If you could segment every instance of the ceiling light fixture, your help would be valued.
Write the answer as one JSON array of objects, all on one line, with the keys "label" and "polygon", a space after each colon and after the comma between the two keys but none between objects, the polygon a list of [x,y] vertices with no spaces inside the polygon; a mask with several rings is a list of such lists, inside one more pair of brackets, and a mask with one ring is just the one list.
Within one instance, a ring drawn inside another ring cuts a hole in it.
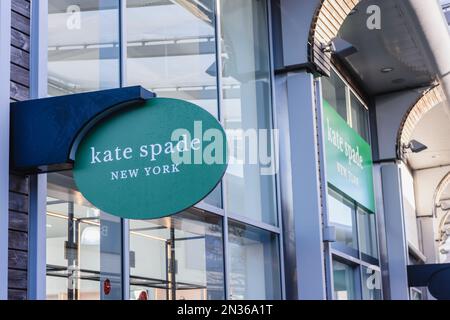
[{"label": "ceiling light fixture", "polygon": [[392,83],[395,84],[401,84],[405,82],[406,80],[402,78],[400,78],[392,80]]},{"label": "ceiling light fixture", "polygon": [[380,70],[382,73],[389,73],[393,71],[395,69],[391,67],[385,67]]}]

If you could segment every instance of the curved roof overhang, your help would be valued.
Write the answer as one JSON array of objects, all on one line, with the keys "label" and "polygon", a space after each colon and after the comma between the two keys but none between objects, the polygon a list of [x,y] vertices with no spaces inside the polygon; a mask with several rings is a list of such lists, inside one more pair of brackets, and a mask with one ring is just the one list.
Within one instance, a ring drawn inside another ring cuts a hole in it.
[{"label": "curved roof overhang", "polygon": [[[319,11],[316,26],[313,32],[315,41],[325,43],[335,37],[345,40],[354,46],[359,51],[347,57],[333,56],[338,60],[343,63],[369,95],[380,95],[406,89],[430,86],[436,80],[436,71],[434,57],[428,46],[427,40],[417,22],[416,15],[406,1],[365,0],[359,1],[343,1],[349,4],[345,11],[339,10],[341,1],[325,0]],[[378,7],[380,14],[380,29],[369,29],[368,22],[371,16],[370,9],[374,6]],[[331,24],[324,16],[336,18],[338,25],[331,31],[325,32],[326,24]],[[347,14],[344,19],[343,14]]]},{"label": "curved roof overhang", "polygon": [[444,94],[440,85],[438,85],[427,91],[410,109],[409,109],[404,118],[399,129],[397,141],[397,150],[399,159],[403,158],[402,157],[402,146],[407,145],[411,140],[413,136],[414,131],[417,126],[427,113],[435,107],[442,103],[446,101]]},{"label": "curved roof overhang", "polygon": [[[450,38],[443,14],[438,3],[420,0],[410,0],[406,1],[396,0],[322,0],[316,11],[310,31],[309,44],[309,59],[322,74],[329,75],[330,69],[331,52],[324,52],[323,48],[335,37],[344,39],[354,46],[359,52],[348,57],[333,56],[345,64],[360,81],[362,86],[369,95],[379,95],[407,89],[433,86],[436,80],[440,81],[445,95],[450,98],[450,61],[447,56],[450,51]],[[380,19],[380,28],[371,28],[368,23],[373,13],[373,6],[379,7]],[[391,72],[382,72],[386,70],[391,70]]]}]

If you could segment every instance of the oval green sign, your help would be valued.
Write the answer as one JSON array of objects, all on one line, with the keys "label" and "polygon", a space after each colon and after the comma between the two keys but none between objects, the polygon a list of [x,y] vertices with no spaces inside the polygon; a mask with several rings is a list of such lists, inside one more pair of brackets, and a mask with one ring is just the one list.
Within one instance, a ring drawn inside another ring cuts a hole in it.
[{"label": "oval green sign", "polygon": [[164,217],[180,212],[196,204],[209,194],[220,181],[227,168],[227,150],[226,135],[220,123],[210,114],[199,106],[181,100],[162,98],[152,98],[144,104],[135,105],[108,117],[95,125],[82,139],[75,153],[74,177],[76,185],[85,198],[101,210],[120,217],[132,219],[152,219]]}]

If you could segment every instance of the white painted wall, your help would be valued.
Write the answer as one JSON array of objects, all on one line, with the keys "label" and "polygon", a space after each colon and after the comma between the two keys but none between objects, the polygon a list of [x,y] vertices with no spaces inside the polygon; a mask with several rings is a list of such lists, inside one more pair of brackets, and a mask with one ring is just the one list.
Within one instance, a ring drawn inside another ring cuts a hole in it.
[{"label": "white painted wall", "polygon": [[436,239],[437,237],[437,219],[433,216],[434,198],[436,189],[441,181],[450,170],[450,166],[444,166],[430,169],[418,170],[414,171],[414,185],[416,204],[416,214],[420,221],[420,227],[422,247],[423,252],[427,258],[427,263],[433,263],[438,261],[438,251]]},{"label": "white painted wall", "polygon": [[407,111],[417,100],[420,96],[420,93],[414,90],[405,91],[379,96],[376,99],[376,109],[377,129],[379,153],[379,159],[394,159],[397,157],[396,150],[396,144],[398,132],[399,129],[404,116]]},{"label": "white painted wall", "polygon": [[440,182],[450,170],[450,166],[443,166],[445,167],[431,168],[433,169],[416,170],[414,173],[414,186],[416,202],[416,206],[417,216],[428,216],[432,214],[434,205],[433,200],[436,189]]},{"label": "white painted wall", "polygon": [[431,217],[420,217],[419,220],[421,236],[422,248],[423,253],[426,257],[426,263],[438,263],[438,242],[436,242],[437,236],[437,229],[438,231],[437,223],[437,219]]},{"label": "white painted wall", "polygon": [[404,215],[405,225],[406,237],[409,242],[414,245],[415,248],[420,249],[418,229],[416,215],[416,206],[415,201],[414,182],[413,177],[406,165],[402,163],[400,167],[401,172],[402,184]]}]

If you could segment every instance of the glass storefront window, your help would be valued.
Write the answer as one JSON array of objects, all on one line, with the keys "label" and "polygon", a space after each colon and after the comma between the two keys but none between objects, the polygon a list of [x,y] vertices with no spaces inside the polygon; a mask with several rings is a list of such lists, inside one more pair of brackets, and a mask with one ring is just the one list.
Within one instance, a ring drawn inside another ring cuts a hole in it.
[{"label": "glass storefront window", "polygon": [[[330,187],[328,190],[329,223],[336,228],[336,242],[332,244],[333,256],[338,258],[333,260],[334,288],[334,298],[338,300],[351,300],[355,299],[374,300],[381,299],[381,275],[378,269],[378,253],[376,229],[376,215],[360,208],[355,202],[349,200]],[[364,265],[370,262],[374,268],[369,268]]]},{"label": "glass storefront window", "polygon": [[196,214],[189,212],[184,212],[168,218],[148,221],[130,220],[130,299],[136,299],[163,300],[167,299],[190,300],[217,300],[224,299],[224,273],[222,227],[222,218],[207,214]]},{"label": "glass storefront window", "polygon": [[[256,139],[251,138],[258,135],[258,129],[266,129],[268,138],[272,127],[271,116],[272,105],[271,96],[271,84],[267,8],[267,2],[263,0],[220,0],[221,28],[223,93],[222,113],[225,128],[233,131],[237,134],[230,139],[235,146],[235,154],[239,159],[229,166],[226,176],[227,185],[225,192],[228,212],[271,224],[277,224],[274,175],[267,175],[261,174],[264,170],[263,166],[257,161],[251,161],[249,153],[250,145],[256,143]],[[257,147],[266,149],[269,156],[272,149],[269,141],[268,145]]]},{"label": "glass storefront window", "polygon": [[360,101],[353,93],[350,93],[351,115],[352,119],[351,124],[352,122],[352,128],[364,139],[370,144],[369,130],[369,126],[368,122],[369,116],[368,111],[364,105]]},{"label": "glass storefront window", "polygon": [[230,221],[229,224],[229,237],[230,281],[230,299],[235,300],[248,299],[252,300],[281,299],[280,275],[278,241],[277,236],[269,232],[239,223]]},{"label": "glass storefront window", "polygon": [[[97,299],[110,300],[122,299],[122,285],[121,270],[122,266],[121,223],[120,219],[109,215],[95,208],[76,191],[70,173],[48,174],[47,220],[46,227],[47,232],[46,247],[47,271],[47,299],[56,300],[93,300]],[[102,289],[105,280],[111,284],[111,292],[105,293]]]},{"label": "glass storefront window", "polygon": [[353,300],[357,299],[357,287],[356,287],[358,279],[357,268],[347,264],[340,262],[336,260],[333,260],[333,268],[334,290],[334,299],[339,300]]},{"label": "glass storefront window", "polygon": [[[375,214],[369,212],[363,209],[353,201],[351,201],[341,194],[330,187],[328,191],[329,223],[336,228],[336,243],[355,250],[347,252],[356,257],[367,260],[371,262],[375,261],[378,257],[376,218]],[[344,248],[340,246],[341,251]]]},{"label": "glass storefront window", "polygon": [[49,11],[48,22],[48,95],[54,96],[119,87],[120,83],[119,62],[120,51],[119,46],[119,0],[104,1],[98,0],[82,0],[68,2],[59,0],[48,0]]},{"label": "glass storefront window", "polygon": [[333,69],[330,76],[331,77],[322,77],[322,91],[323,99],[330,104],[330,106],[334,108],[343,119],[347,121],[348,119],[347,114],[347,110],[346,85],[336,73]]},{"label": "glass storefront window", "polygon": [[[267,0],[184,0],[180,1],[158,0],[127,0],[123,20],[119,19],[120,0],[55,1],[49,0],[49,36],[48,87],[51,96],[136,85],[140,85],[162,97],[182,99],[199,105],[223,122],[225,128],[239,130],[236,154],[248,156],[247,138],[255,133],[261,141],[259,129],[266,130],[267,143],[258,142],[258,153],[269,157],[273,154],[271,72]],[[217,214],[226,212],[235,221],[244,220],[259,226],[266,224],[277,225],[275,174],[261,174],[274,166],[274,162],[261,164],[257,163],[231,164],[223,181],[199,206],[202,210],[193,208],[169,218],[149,221],[129,221],[129,238],[130,288],[130,299],[281,299],[281,285],[278,234],[237,222],[229,222],[230,296],[225,298],[223,231],[223,217]],[[69,172],[48,174],[47,233],[47,298],[52,299],[120,299],[122,295],[122,271],[124,259],[122,254],[123,222],[93,207],[78,191]],[[120,32],[125,31],[126,51],[125,61],[121,61]],[[111,282],[113,290],[105,295],[103,285],[106,279]],[[220,11],[220,35],[216,29],[216,19]]]},{"label": "glass storefront window", "polygon": [[217,87],[217,76],[214,9],[215,1],[203,1],[201,5],[195,0],[177,1],[157,1],[149,0],[143,1],[127,0],[127,85],[140,85],[156,93],[160,97],[176,98],[186,100],[201,106],[218,118]]},{"label": "glass storefront window", "polygon": [[369,113],[368,109],[366,107],[356,95],[353,91],[342,79],[337,73],[336,71],[332,70],[330,77],[321,77],[322,89],[322,95],[324,102],[328,103],[331,107],[335,109],[338,113],[364,140],[370,144]]},{"label": "glass storefront window", "polygon": [[410,300],[416,300],[418,301],[423,300],[423,294],[420,288],[410,288]]},{"label": "glass storefront window", "polygon": [[336,238],[337,242],[354,249],[358,248],[357,238],[356,219],[355,214],[354,205],[344,197],[335,191],[329,188],[329,195],[328,199],[329,205],[329,220],[330,224],[336,228]]},{"label": "glass storefront window", "polygon": [[359,244],[360,249],[361,253],[369,256],[374,258],[378,258],[377,238],[376,231],[376,223],[375,214],[370,213],[358,207],[357,212],[358,222]]},{"label": "glass storefront window", "polygon": [[381,274],[377,266],[369,267],[350,262],[341,257],[334,256],[333,261],[333,276],[334,298],[336,300],[382,300],[381,285]]},{"label": "glass storefront window", "polygon": [[[363,266],[368,263],[378,268],[378,254],[376,220],[375,213],[364,210],[357,202],[334,186],[329,183],[328,192],[328,212],[329,224],[335,227],[336,233],[336,242],[332,243],[333,256],[337,258],[333,260],[334,284],[334,298],[339,300],[364,299],[381,299],[381,282],[375,283],[380,287],[373,287],[371,281],[378,280],[381,273]],[[351,88],[333,68],[330,77],[321,77],[323,104],[328,103],[347,123],[357,134],[370,144],[369,114],[368,110]],[[369,274],[369,270],[374,272]]]},{"label": "glass storefront window", "polygon": [[[179,1],[127,0],[127,23],[126,27],[127,37],[127,85],[140,85],[162,97],[186,100],[201,106],[217,118],[218,116],[216,47],[215,36],[215,1],[203,1],[200,5],[199,1],[189,0]],[[222,208],[221,184],[203,201],[214,207]]]}]

